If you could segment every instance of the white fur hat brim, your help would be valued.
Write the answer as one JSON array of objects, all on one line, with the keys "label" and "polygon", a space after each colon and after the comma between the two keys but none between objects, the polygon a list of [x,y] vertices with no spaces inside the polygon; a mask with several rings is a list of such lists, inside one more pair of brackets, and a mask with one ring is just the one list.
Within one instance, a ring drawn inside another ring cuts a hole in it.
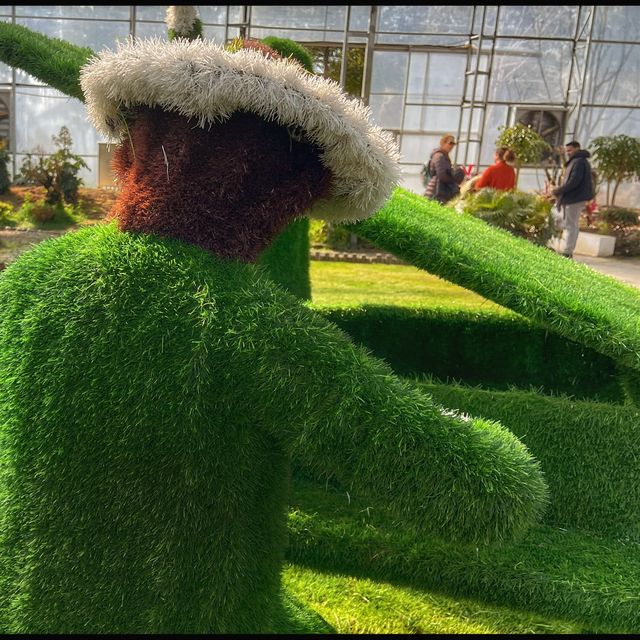
[{"label": "white fur hat brim", "polygon": [[347,98],[337,83],[308,73],[285,59],[268,59],[258,51],[245,48],[233,53],[205,40],[176,39],[170,42],[154,39],[130,40],[115,51],[105,50],[89,61],[81,70],[81,84],[91,122],[109,140],[120,142],[125,135],[126,127],[120,110],[140,105],[156,106],[196,119],[200,127],[228,119],[236,111],[250,112],[285,126],[301,128],[307,140],[321,148],[321,161],[333,176],[331,197],[315,203],[307,215],[328,220],[358,220],[374,213],[384,204],[400,177],[398,148],[391,135],[370,122],[370,110],[359,101]]}]

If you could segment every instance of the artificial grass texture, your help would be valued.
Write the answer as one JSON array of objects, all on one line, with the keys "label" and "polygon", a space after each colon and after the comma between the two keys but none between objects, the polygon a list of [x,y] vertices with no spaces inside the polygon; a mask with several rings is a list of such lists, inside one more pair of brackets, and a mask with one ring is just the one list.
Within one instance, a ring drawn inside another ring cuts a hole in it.
[{"label": "artificial grass texture", "polygon": [[297,594],[299,598],[333,624],[338,634],[484,634],[578,633],[582,626],[570,623],[465,598],[455,598],[420,589],[338,573],[326,573],[295,565],[287,565],[283,574],[284,584]]},{"label": "artificial grass texture", "polygon": [[369,219],[346,226],[349,230],[419,267],[477,293],[526,317],[554,332],[585,345],[634,369],[640,369],[640,294],[638,290],[557,255],[553,252],[493,227],[469,215],[462,214],[398,187],[383,209]]},{"label": "artificial grass texture", "polygon": [[564,397],[549,397],[534,393],[517,391],[497,392],[452,385],[421,383],[420,387],[437,401],[450,408],[501,422],[523,441],[541,463],[550,491],[551,501],[543,519],[546,523],[567,528],[585,529],[615,537],[630,537],[640,542],[640,472],[637,467],[640,456],[640,411],[635,407],[593,402],[582,402]]},{"label": "artificial grass texture", "polygon": [[311,287],[309,271],[309,222],[307,218],[301,218],[289,224],[260,255],[258,263],[266,269],[270,278],[286,290],[302,299],[311,299]]},{"label": "artificial grass texture", "polygon": [[77,46],[61,39],[49,37],[31,30],[23,26],[0,21],[0,60],[6,64],[23,70],[45,83],[67,95],[84,100],[79,80],[80,69],[94,53],[90,48]]},{"label": "artificial grass texture", "polygon": [[[470,548],[441,542],[417,532],[394,518],[386,510],[373,508],[371,501],[353,492],[322,486],[298,477],[295,481],[289,516],[289,535],[288,562],[324,573],[331,572],[431,591],[457,598],[470,598],[578,625],[581,633],[634,632],[640,628],[640,545],[634,542],[611,539],[580,531],[542,525],[533,528],[519,541],[499,546]],[[326,616],[335,626],[338,621]]]},{"label": "artificial grass texture", "polygon": [[589,348],[549,332],[517,314],[482,310],[450,309],[445,307],[421,308],[370,305],[347,308],[319,306],[313,304],[313,308],[350,335],[355,342],[371,349],[374,355],[384,359],[400,375],[431,375],[443,381],[457,380],[469,385],[481,385],[485,388],[500,389],[534,387],[541,392],[558,394],[563,393],[580,398],[622,403],[625,397],[620,383],[619,368],[614,361]]},{"label": "artificial grass texture", "polygon": [[340,481],[386,505],[418,530],[461,541],[499,540],[519,535],[539,516],[547,495],[537,462],[509,431],[492,422],[459,418],[442,412],[431,400],[356,345],[344,333],[273,284],[256,267],[216,257],[177,240],[120,232],[113,223],[95,225],[42,243],[22,255],[0,274],[0,493],[0,626],[6,632],[266,632],[273,628],[285,542],[289,455],[310,474]]}]

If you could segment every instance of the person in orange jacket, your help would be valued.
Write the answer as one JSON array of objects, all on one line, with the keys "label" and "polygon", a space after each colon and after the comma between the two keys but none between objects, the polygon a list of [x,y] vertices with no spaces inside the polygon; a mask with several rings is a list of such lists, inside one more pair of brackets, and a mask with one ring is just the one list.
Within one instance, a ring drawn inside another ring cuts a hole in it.
[{"label": "person in orange jacket", "polygon": [[476,180],[471,188],[477,190],[487,187],[502,190],[510,190],[515,188],[516,178],[515,171],[512,165],[515,161],[516,157],[514,152],[510,149],[506,147],[500,147],[495,151],[494,158],[494,163],[485,169],[481,176]]}]

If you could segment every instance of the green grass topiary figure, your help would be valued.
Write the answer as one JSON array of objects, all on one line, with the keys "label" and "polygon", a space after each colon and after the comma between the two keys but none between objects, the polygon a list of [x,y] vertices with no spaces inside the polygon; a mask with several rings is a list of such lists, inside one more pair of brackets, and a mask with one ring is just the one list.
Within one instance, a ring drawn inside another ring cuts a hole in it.
[{"label": "green grass topiary figure", "polygon": [[389,368],[274,283],[252,262],[290,221],[306,214],[336,220],[365,218],[382,206],[398,177],[397,152],[391,138],[370,123],[362,106],[345,98],[335,83],[300,72],[299,66],[248,47],[232,53],[200,39],[171,41],[136,41],[102,53],[82,69],[81,80],[90,118],[102,134],[119,143],[113,165],[122,186],[109,222],[42,243],[16,260],[0,277],[0,628],[6,633],[241,633],[318,631],[328,628],[281,591],[280,575],[286,542],[286,512],[291,457],[315,476],[333,478],[389,506],[398,518],[451,540],[482,543],[515,537],[538,517],[547,495],[538,464],[512,434],[496,423],[456,416],[392,374]]}]

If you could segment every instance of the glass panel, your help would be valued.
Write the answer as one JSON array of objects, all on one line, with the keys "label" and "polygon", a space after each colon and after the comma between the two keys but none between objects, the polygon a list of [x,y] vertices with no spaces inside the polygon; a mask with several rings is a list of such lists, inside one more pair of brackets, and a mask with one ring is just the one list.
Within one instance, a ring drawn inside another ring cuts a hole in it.
[{"label": "glass panel", "polygon": [[112,5],[80,6],[66,5],[31,5],[29,6],[16,6],[16,16],[22,16],[45,17],[63,17],[86,18],[129,20],[130,14],[130,6]]},{"label": "glass panel", "polygon": [[11,72],[11,68],[7,65],[3,63],[0,63],[0,83],[7,83],[11,82],[12,76]]},{"label": "glass panel", "polygon": [[135,34],[137,38],[144,38],[159,37],[165,41],[167,38],[167,26],[165,23],[149,22],[136,22],[136,27]]},{"label": "glass panel", "polygon": [[371,92],[374,93],[397,94],[403,94],[404,92],[407,67],[409,55],[403,52],[374,51],[373,58],[372,69]]},{"label": "glass panel", "polygon": [[430,106],[424,107],[407,105],[405,108],[405,117],[403,130],[428,132],[435,133],[442,135],[446,132],[451,132],[454,136],[458,127],[460,107],[440,106]]},{"label": "glass panel", "polygon": [[[226,21],[227,10],[227,6],[197,6],[198,14],[204,24],[211,24],[224,25]],[[230,20],[231,18],[231,10],[230,13]]]},{"label": "glass panel", "polygon": [[624,5],[620,6],[597,6],[596,10],[594,28],[593,34],[595,38],[604,39],[621,40],[635,42],[639,42],[638,25],[640,22],[640,6],[636,5]]},{"label": "glass panel", "polygon": [[631,44],[602,44],[592,43],[587,76],[585,80],[585,93],[584,102],[604,104],[627,104],[636,106],[640,101],[640,85],[637,80],[640,75],[640,46]]},{"label": "glass panel", "polygon": [[[223,26],[203,25],[203,36],[204,38],[212,41],[217,44],[221,45],[225,45],[225,27]],[[229,39],[233,38],[232,34]]]},{"label": "glass panel", "polygon": [[164,5],[162,6],[136,6],[136,19],[141,20],[160,21],[164,22],[168,5]]},{"label": "glass panel", "polygon": [[509,111],[508,105],[487,105],[485,119],[484,130],[482,136],[482,141],[480,159],[480,163],[485,167],[493,162],[493,156],[496,146],[496,141],[499,134],[499,126],[507,126]]},{"label": "glass panel", "polygon": [[373,119],[379,127],[390,129],[401,129],[403,97],[398,95],[371,95],[369,105],[371,109]]},{"label": "glass panel", "polygon": [[367,5],[351,5],[350,30],[357,31],[368,31],[369,25],[371,6]]},{"label": "glass panel", "polygon": [[488,99],[497,101],[542,103],[561,103],[566,95],[571,56],[571,43],[506,39],[500,39],[496,48]]},{"label": "glass panel", "polygon": [[484,8],[485,12],[484,18],[485,20],[484,27],[484,35],[493,35],[495,32],[495,25],[497,14],[497,6],[482,6],[478,5],[476,9],[476,14],[474,22],[474,32],[479,33],[482,26],[483,13],[482,11]]},{"label": "glass panel", "polygon": [[229,23],[236,23],[241,21],[243,12],[243,6],[237,5],[229,6]]},{"label": "glass panel", "polygon": [[67,97],[55,90],[47,88],[34,88],[25,89],[18,88],[16,92],[16,140],[18,153],[28,153],[40,147],[47,153],[51,153],[55,150],[51,137],[58,134],[61,126],[65,125],[69,129],[73,142],[72,150],[79,154],[97,154],[97,144],[99,137],[96,131],[87,121],[85,106],[79,100]]},{"label": "glass panel", "polygon": [[39,19],[19,18],[16,22],[33,30],[51,37],[63,39],[79,46],[89,47],[95,51],[105,48],[114,48],[118,38],[125,39],[129,36],[129,22],[109,22],[55,19]]},{"label": "glass panel", "polygon": [[464,35],[434,35],[412,34],[377,34],[376,39],[376,43],[398,45],[398,44],[411,45],[453,46],[462,46],[466,44],[468,40],[468,36]]},{"label": "glass panel", "polygon": [[578,13],[578,7],[557,5],[553,6],[543,5],[501,5],[500,10],[499,26],[498,30],[499,36],[530,36],[561,37],[574,38]]},{"label": "glass panel", "polygon": [[401,162],[408,163],[423,163],[427,161],[432,150],[439,146],[440,135],[422,135],[402,134],[400,138],[400,146]]},{"label": "glass panel", "polygon": [[459,54],[435,53],[430,55],[429,72],[427,82],[427,92],[431,100],[449,102],[453,99],[460,99],[462,95],[466,62],[466,56]]},{"label": "glass panel", "polygon": [[396,33],[400,32],[413,33],[449,34],[469,34],[472,11],[472,6],[390,6],[386,6],[380,6],[378,16],[378,31]]},{"label": "glass panel", "polygon": [[420,172],[422,168],[422,164],[401,164],[402,176],[400,186],[405,189],[421,195],[423,194],[425,187],[423,186],[422,179]]},{"label": "glass panel", "polygon": [[276,27],[344,30],[346,6],[300,5],[285,6],[279,5],[270,6],[266,5],[252,5],[251,23],[263,27],[271,26]]},{"label": "glass panel", "polygon": [[632,137],[640,137],[640,110],[636,109],[591,107],[593,108],[583,108],[581,113],[578,131],[576,133],[576,139],[582,143],[583,147],[587,146],[595,137],[625,134]]}]

